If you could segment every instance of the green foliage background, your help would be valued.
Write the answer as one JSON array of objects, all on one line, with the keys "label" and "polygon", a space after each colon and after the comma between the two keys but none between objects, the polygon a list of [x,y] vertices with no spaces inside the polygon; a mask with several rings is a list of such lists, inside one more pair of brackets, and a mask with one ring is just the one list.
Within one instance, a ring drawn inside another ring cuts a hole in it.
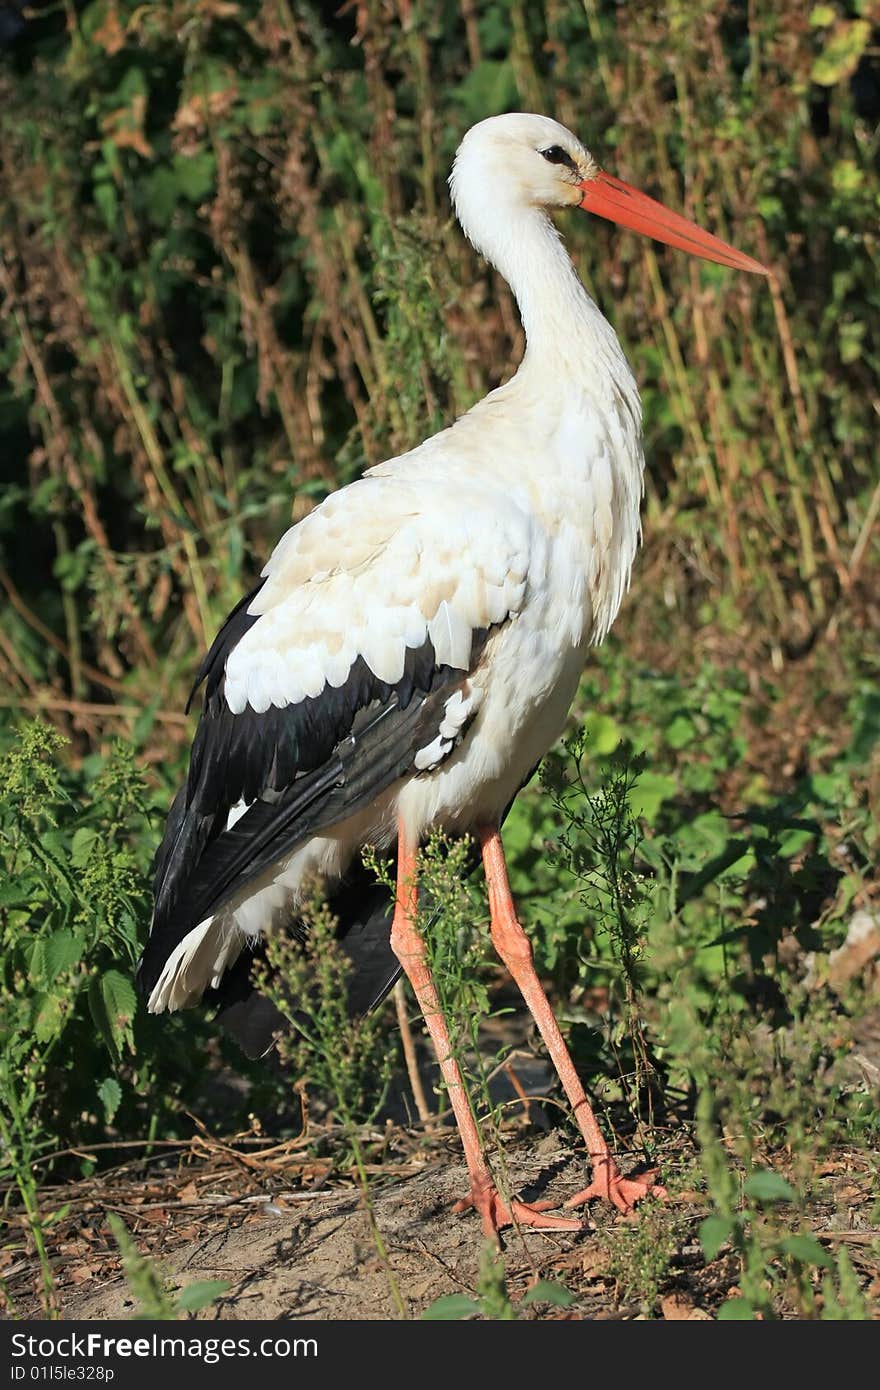
[{"label": "green foliage background", "polygon": [[[523,344],[511,294],[478,260],[451,222],[444,183],[458,140],[471,122],[507,108],[546,111],[576,129],[601,163],[775,267],[771,284],[696,262],[582,216],[566,218],[564,232],[586,283],[617,328],[642,386],[648,459],[644,550],[625,614],[586,674],[577,712],[588,734],[587,786],[601,787],[612,754],[645,753],[636,799],[645,836],[637,860],[652,888],[640,987],[671,1013],[670,1040],[715,1023],[722,1006],[756,1017],[787,940],[813,950],[839,943],[850,911],[874,901],[878,815],[877,579],[878,249],[878,4],[677,3],[366,0],[337,12],[297,0],[70,0],[38,10],[0,59],[0,576],[0,710],[7,763],[0,920],[7,949],[3,1007],[18,1048],[8,1065],[34,1064],[42,1144],[178,1124],[168,1106],[198,1096],[203,1058],[218,1046],[191,1016],[154,1028],[136,1014],[127,978],[148,918],[147,867],[192,729],[182,710],[199,654],[285,527],[372,462],[415,444],[512,372]],[[584,1060],[598,1065],[588,985],[616,978],[584,851],[572,879],[545,852],[559,825],[536,787],[522,798],[509,827],[514,884]],[[681,1042],[680,1066],[708,1075],[711,1059]],[[21,739],[23,717],[42,721]]]}]

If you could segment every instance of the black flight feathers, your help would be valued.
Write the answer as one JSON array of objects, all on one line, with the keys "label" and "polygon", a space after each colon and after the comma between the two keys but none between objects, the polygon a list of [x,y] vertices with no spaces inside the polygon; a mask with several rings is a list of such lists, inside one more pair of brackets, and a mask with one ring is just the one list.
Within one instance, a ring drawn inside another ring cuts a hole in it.
[{"label": "black flight feathers", "polygon": [[[347,1011],[351,1017],[367,1014],[385,998],[402,969],[390,946],[390,929],[393,911],[392,894],[360,860],[355,860],[341,883],[330,890],[327,906],[337,922],[337,939],[351,966],[347,982]],[[262,941],[243,951],[223,977],[217,989],[207,990],[203,1002],[217,1009],[214,1018],[250,1058],[262,1057],[271,1050],[276,1033],[290,1031],[290,1018],[253,985],[253,965],[259,959],[265,968],[266,942]]]},{"label": "black flight feathers", "polygon": [[[407,651],[403,678],[394,684],[380,681],[362,658],[357,658],[344,685],[282,709],[232,714],[225,700],[225,670],[228,656],[257,618],[246,611],[257,589],[237,605],[218,634],[200,668],[193,692],[204,682],[204,706],[193,745],[187,782],[174,800],[155,863],[155,909],[151,935],[138,971],[138,985],[146,995],[152,990],[170,953],[196,925],[283,857],[317,833],[364,808],[394,782],[413,772],[413,755],[436,738],[447,700],[468,673],[438,664],[431,642]],[[226,828],[229,810],[243,800],[250,806],[231,829]],[[474,634],[471,656],[472,669],[489,633],[482,631]]]}]

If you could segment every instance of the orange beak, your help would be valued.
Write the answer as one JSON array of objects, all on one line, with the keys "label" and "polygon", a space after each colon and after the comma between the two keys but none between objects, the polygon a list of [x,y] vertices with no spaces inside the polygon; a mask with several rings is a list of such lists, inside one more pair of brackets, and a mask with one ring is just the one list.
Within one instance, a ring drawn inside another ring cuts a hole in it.
[{"label": "orange beak", "polygon": [[580,206],[590,212],[701,258],[736,269],[764,275],[771,274],[767,268],[626,183],[600,170],[594,177],[579,184],[583,191]]}]

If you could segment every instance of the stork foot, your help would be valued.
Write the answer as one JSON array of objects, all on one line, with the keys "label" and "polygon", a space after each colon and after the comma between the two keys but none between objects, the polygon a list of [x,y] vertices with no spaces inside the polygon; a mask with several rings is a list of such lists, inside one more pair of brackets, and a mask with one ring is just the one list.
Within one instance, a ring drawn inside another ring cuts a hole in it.
[{"label": "stork foot", "polygon": [[598,1198],[608,1201],[618,1210],[625,1215],[632,1212],[637,1202],[650,1193],[662,1201],[667,1197],[666,1189],[655,1182],[657,1170],[653,1170],[633,1178],[624,1178],[614,1165],[603,1164],[601,1174],[594,1178],[590,1185],[577,1193],[563,1204],[568,1208],[579,1206]]},{"label": "stork foot", "polygon": [[488,1183],[484,1185],[473,1185],[469,1194],[455,1203],[453,1210],[458,1213],[472,1208],[480,1214],[484,1236],[497,1241],[500,1230],[513,1225],[531,1227],[541,1230],[578,1231],[582,1229],[583,1222],[570,1218],[546,1215],[547,1210],[554,1204],[547,1202],[528,1204],[515,1199],[505,1203],[494,1184]]}]

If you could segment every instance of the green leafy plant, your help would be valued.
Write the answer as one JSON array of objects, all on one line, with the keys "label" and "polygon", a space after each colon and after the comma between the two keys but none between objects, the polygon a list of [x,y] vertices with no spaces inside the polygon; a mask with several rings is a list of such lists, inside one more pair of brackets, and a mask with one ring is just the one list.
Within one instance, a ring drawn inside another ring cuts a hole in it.
[{"label": "green leafy plant", "polygon": [[230,1287],[226,1281],[212,1280],[196,1281],[178,1289],[169,1288],[169,1282],[155,1263],[139,1252],[121,1218],[111,1211],[107,1219],[122,1256],[123,1269],[131,1291],[139,1303],[138,1311],[131,1316],[136,1319],[174,1320],[189,1316],[212,1306]]},{"label": "green leafy plant", "polygon": [[[396,1040],[390,1039],[379,1012],[353,1017],[349,1016],[347,982],[352,966],[337,940],[337,923],[326,905],[317,896],[303,909],[298,932],[269,937],[265,967],[255,969],[254,979],[291,1025],[277,1036],[278,1052],[302,1087],[313,1086],[324,1102],[338,1115],[357,1178],[376,1249],[386,1273],[396,1312],[403,1314],[403,1301],[373,1209],[362,1134],[364,1126],[377,1112],[388,1090]],[[347,1156],[342,1152],[337,1160],[344,1163]]]},{"label": "green leafy plant", "polygon": [[422,1313],[422,1320],[463,1320],[478,1316],[488,1320],[517,1320],[520,1316],[520,1309],[542,1305],[566,1308],[575,1302],[575,1296],[562,1284],[556,1281],[543,1279],[536,1281],[516,1304],[511,1302],[506,1288],[505,1263],[494,1242],[487,1240],[482,1247],[474,1298],[461,1294],[445,1295],[432,1302]]},{"label": "green leafy plant", "polygon": [[552,758],[544,763],[544,781],[560,826],[550,859],[574,877],[577,897],[584,912],[586,932],[593,939],[606,933],[614,970],[610,977],[620,989],[623,1004],[622,1019],[633,1068],[633,1089],[637,1104],[643,1090],[649,1097],[654,1068],[641,1014],[639,964],[644,950],[650,909],[650,886],[638,858],[643,835],[633,810],[633,799],[646,762],[643,756],[610,761],[600,786],[595,785],[595,772],[586,768],[592,752],[590,730],[583,727],[566,738],[567,764]]},{"label": "green leafy plant", "polygon": [[659,1204],[652,1204],[639,1213],[639,1220],[624,1230],[601,1233],[599,1239],[608,1256],[607,1275],[614,1279],[617,1294],[625,1303],[637,1301],[643,1314],[648,1317],[653,1316],[658,1296],[681,1245],[686,1226],[679,1214]]},{"label": "green leafy plant", "polygon": [[0,851],[5,871],[0,898],[0,937],[3,947],[0,999],[0,1127],[3,1140],[3,1168],[12,1173],[25,1208],[42,1273],[45,1311],[54,1311],[52,1281],[39,1206],[36,1161],[54,1135],[58,1111],[72,1100],[57,1094],[67,1077],[89,1107],[99,1101],[108,1123],[116,1113],[123,1093],[114,1071],[133,1044],[134,989],[120,962],[132,968],[144,898],[139,864],[128,840],[131,817],[143,813],[141,781],[128,750],[120,746],[95,779],[95,799],[87,807],[76,802],[66,790],[57,760],[65,740],[49,726],[32,722],[0,763]]},{"label": "green leafy plant", "polygon": [[337,923],[324,902],[316,897],[306,905],[296,933],[278,933],[267,939],[267,966],[255,968],[254,979],[292,1026],[277,1039],[280,1055],[302,1084],[312,1087],[354,1132],[360,1123],[369,1124],[381,1107],[387,1093],[395,1051],[380,1011],[350,1018],[347,1003],[351,964],[337,940]]},{"label": "green leafy plant", "polygon": [[697,1115],[704,1169],[716,1210],[701,1223],[700,1238],[706,1260],[712,1260],[728,1244],[739,1261],[739,1292],[722,1303],[716,1316],[722,1320],[774,1319],[781,1293],[789,1291],[802,1317],[838,1320],[865,1320],[866,1306],[845,1247],[834,1257],[798,1220],[801,1201],[795,1188],[778,1171],[756,1168],[742,1180],[733,1172],[719,1143],[710,1103],[705,1092],[698,1106]]}]

